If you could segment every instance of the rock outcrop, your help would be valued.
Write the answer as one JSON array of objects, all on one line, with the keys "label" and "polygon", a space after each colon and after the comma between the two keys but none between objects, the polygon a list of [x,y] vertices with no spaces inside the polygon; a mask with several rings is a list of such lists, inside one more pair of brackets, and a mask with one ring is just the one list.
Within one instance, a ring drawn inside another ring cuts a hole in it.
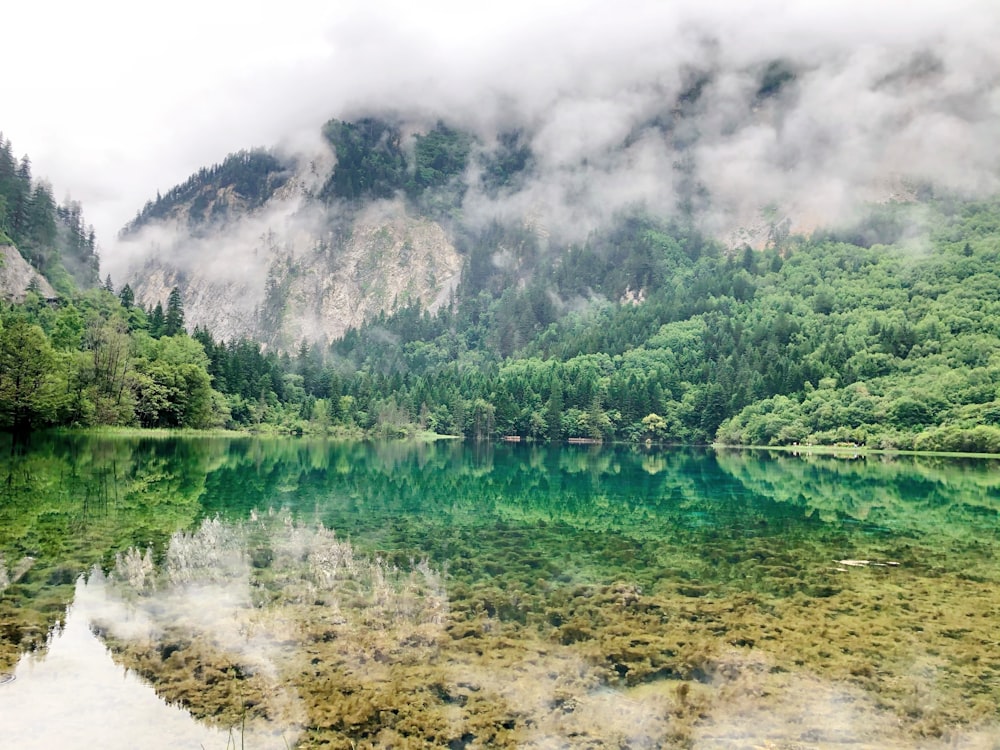
[{"label": "rock outcrop", "polygon": [[193,233],[181,210],[177,219],[149,226],[118,248],[132,254],[131,269],[123,276],[135,293],[137,302],[149,308],[165,301],[175,285],[182,293],[187,327],[204,326],[218,339],[254,338],[280,350],[294,350],[302,340],[325,343],[341,336],[346,330],[397,306],[416,301],[431,311],[447,300],[460,278],[462,259],[442,225],[412,212],[403,199],[377,201],[352,210],[325,204],[313,197],[314,180],[308,175],[293,177],[256,210],[246,211],[214,226],[200,226]]},{"label": "rock outcrop", "polygon": [[23,301],[28,290],[33,286],[40,295],[47,299],[56,299],[59,295],[47,280],[43,277],[28,263],[14,246],[9,245],[0,245],[0,295],[5,300],[19,302]]}]

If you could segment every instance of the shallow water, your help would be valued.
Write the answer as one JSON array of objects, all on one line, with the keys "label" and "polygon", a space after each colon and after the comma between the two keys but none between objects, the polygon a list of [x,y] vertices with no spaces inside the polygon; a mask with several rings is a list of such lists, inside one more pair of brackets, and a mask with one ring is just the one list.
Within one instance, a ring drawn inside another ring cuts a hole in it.
[{"label": "shallow water", "polygon": [[1000,465],[991,461],[896,458],[843,459],[758,453],[439,444],[341,444],[287,440],[44,438],[22,451],[0,445],[0,676],[0,729],[20,746],[285,747],[996,747],[1000,742],[1000,522]]}]

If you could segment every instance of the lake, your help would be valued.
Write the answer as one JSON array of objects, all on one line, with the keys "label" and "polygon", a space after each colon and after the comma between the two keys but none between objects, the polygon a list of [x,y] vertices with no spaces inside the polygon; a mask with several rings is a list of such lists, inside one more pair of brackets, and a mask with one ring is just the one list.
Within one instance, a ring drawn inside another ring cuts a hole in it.
[{"label": "lake", "polygon": [[488,748],[816,748],[997,747],[1000,741],[1000,463],[990,460],[874,456],[843,458],[738,451],[630,449],[626,447],[316,442],[291,439],[42,437],[25,447],[0,444],[0,732],[16,748]]}]

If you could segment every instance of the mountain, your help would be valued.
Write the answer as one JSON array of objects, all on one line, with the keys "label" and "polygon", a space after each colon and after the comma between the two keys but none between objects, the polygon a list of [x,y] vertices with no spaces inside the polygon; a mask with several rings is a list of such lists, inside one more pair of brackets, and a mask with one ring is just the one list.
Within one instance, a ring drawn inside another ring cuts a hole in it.
[{"label": "mountain", "polygon": [[[825,52],[733,58],[703,39],[692,62],[628,80],[626,89],[603,89],[598,81],[530,100],[531,86],[505,103],[488,95],[480,111],[408,104],[358,107],[352,118],[328,120],[311,146],[235,153],[146,204],[124,231],[113,258],[116,279],[130,283],[143,305],[162,304],[174,285],[182,290],[192,324],[205,326],[220,339],[248,336],[287,351],[303,340],[329,343],[360,323],[414,302],[433,312],[451,297],[463,279],[483,271],[526,284],[535,259],[554,260],[638,216],[683,224],[735,252],[780,247],[790,235],[855,225],[871,206],[916,203],[938,194],[972,197],[990,194],[999,183],[991,139],[985,139],[983,98],[992,88],[961,84],[961,60],[952,62],[945,51],[917,49],[903,58],[848,51],[824,60]],[[492,248],[490,258],[473,258],[480,238],[496,230],[528,239],[533,259],[505,241]],[[833,93],[866,102],[866,108],[835,107]]]},{"label": "mountain", "polygon": [[[229,408],[214,411],[219,422],[278,425],[292,431],[358,429],[389,436],[420,428],[477,438],[572,439],[773,444],[799,442],[864,444],[873,447],[1000,451],[1000,360],[996,300],[1000,279],[996,144],[981,138],[988,115],[980,99],[993,83],[965,88],[946,59],[927,52],[903,60],[881,55],[822,62],[780,58],[738,63],[722,58],[600,97],[558,99],[526,116],[515,107],[438,120],[420,108],[363,108],[351,119],[327,121],[315,146],[237,153],[149,203],[123,231],[117,259],[132,259],[125,279],[146,309],[183,296],[187,323],[204,349],[207,373]],[[837,109],[825,97],[839,86],[872,107]],[[161,336],[155,313],[147,330]]]},{"label": "mountain", "polygon": [[[302,340],[328,342],[393,306],[415,302],[434,310],[446,301],[458,282],[462,261],[440,215],[424,210],[377,180],[400,178],[381,176],[373,166],[351,167],[345,152],[335,167],[333,152],[326,150],[309,159],[289,158],[258,150],[230,156],[221,165],[200,172],[145,207],[120,235],[125,247],[139,248],[141,261],[125,277],[141,305],[165,301],[173,286],[182,290],[189,325],[206,327],[219,339],[253,338],[283,350],[296,347]],[[375,158],[368,150],[357,154],[360,160]]]}]

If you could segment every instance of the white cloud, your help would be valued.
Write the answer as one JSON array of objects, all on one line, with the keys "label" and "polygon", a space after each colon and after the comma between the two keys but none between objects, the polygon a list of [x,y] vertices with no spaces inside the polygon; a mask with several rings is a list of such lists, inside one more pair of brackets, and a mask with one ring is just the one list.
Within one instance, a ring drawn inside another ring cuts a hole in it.
[{"label": "white cloud", "polygon": [[[693,156],[696,178],[711,190],[714,206],[751,211],[753,203],[825,196],[847,202],[860,184],[894,171],[970,189],[995,189],[999,162],[1000,76],[1000,7],[993,0],[808,2],[715,0],[550,2],[517,0],[501,4],[344,0],[334,3],[298,0],[282,3],[183,0],[154,10],[114,0],[84,4],[42,0],[5,9],[5,57],[19,62],[0,81],[3,132],[57,191],[80,199],[104,246],[146,200],[240,147],[309,141],[326,118],[389,109],[430,122],[442,117],[485,133],[516,125],[532,131],[541,177],[516,200],[548,211],[552,222],[590,218],[640,199],[668,203],[678,177],[669,145],[677,129],[657,139],[647,130],[627,154],[611,154],[624,137],[655,115],[669,119],[693,68],[712,76],[692,119],[679,126],[699,137]],[[789,98],[762,105],[752,100],[764,64],[786,59],[800,76]],[[922,57],[940,63],[930,72],[906,64]]]}]

